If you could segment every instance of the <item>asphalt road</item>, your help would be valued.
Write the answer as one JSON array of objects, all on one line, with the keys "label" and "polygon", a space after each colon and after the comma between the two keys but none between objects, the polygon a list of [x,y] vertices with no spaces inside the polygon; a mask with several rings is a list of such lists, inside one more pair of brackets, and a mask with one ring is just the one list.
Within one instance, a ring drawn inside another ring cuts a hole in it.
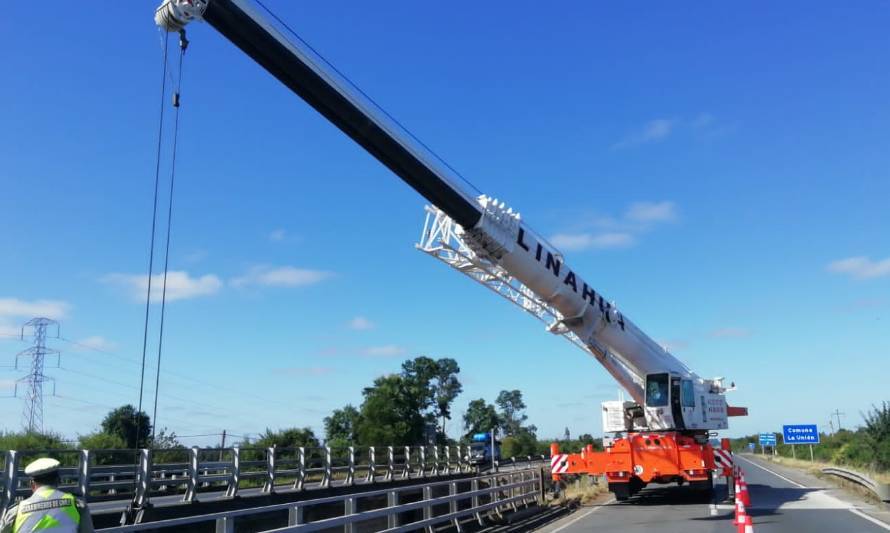
[{"label": "asphalt road", "polygon": [[[748,510],[754,520],[754,532],[787,532],[836,533],[883,532],[890,531],[890,512],[860,501],[823,481],[761,460],[735,456],[745,472],[752,504]],[[669,486],[655,486],[646,489],[630,500],[621,503],[611,500],[599,505],[586,506],[566,517],[538,530],[546,533],[613,532],[667,532],[686,533],[735,531],[732,521],[734,511],[731,505],[716,503],[695,497],[683,487]],[[725,484],[717,484],[717,493],[725,495]]]}]

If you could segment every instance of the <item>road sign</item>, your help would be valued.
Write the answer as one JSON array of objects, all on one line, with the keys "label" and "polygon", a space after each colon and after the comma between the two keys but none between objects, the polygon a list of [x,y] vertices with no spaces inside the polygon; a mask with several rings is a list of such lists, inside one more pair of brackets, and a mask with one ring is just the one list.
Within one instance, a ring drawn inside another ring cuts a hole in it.
[{"label": "road sign", "polygon": [[754,452],[756,445],[756,444],[752,442],[747,444],[749,445],[747,446],[750,452]]},{"label": "road sign", "polygon": [[806,424],[804,425],[783,425],[783,442],[786,444],[820,444],[820,436],[816,424]]},{"label": "road sign", "polygon": [[759,436],[759,443],[763,446],[775,446],[777,442],[776,435],[773,433],[761,433]]}]

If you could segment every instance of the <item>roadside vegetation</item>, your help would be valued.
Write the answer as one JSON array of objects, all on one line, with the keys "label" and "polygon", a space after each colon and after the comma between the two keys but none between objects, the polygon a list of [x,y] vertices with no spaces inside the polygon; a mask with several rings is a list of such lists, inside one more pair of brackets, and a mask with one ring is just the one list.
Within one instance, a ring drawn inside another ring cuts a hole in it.
[{"label": "roadside vegetation", "polygon": [[[460,367],[454,359],[421,356],[403,362],[398,372],[378,377],[362,391],[362,402],[358,405],[346,405],[333,411],[323,422],[324,435],[316,435],[310,428],[295,426],[273,430],[268,428],[258,436],[239,442],[246,460],[261,458],[264,449],[273,446],[284,448],[329,446],[337,450],[352,446],[409,446],[430,443],[441,445],[468,444],[474,434],[496,430],[501,444],[501,455],[505,458],[549,454],[551,439],[539,439],[536,426],[529,423],[522,390],[501,390],[492,403],[483,398],[471,400],[462,420],[463,435],[456,440],[448,437],[445,431],[446,424],[451,420],[453,403],[464,388],[459,379]],[[147,414],[128,404],[109,411],[96,430],[68,440],[56,433],[0,432],[0,450],[52,450],[69,451],[84,448],[94,450],[123,450],[119,453],[104,453],[95,460],[103,464],[132,462],[134,449],[148,447],[163,452],[156,459],[184,462],[186,448],[173,433],[161,429],[152,439],[152,422]],[[584,434],[572,439],[567,427],[562,439],[558,439],[564,452],[577,452],[589,444],[601,450],[600,440]]]},{"label": "roadside vegetation", "polygon": [[[820,434],[820,444],[813,446],[813,455],[816,463],[822,466],[840,466],[859,470],[885,481],[890,480],[890,402],[885,401],[879,406],[873,406],[869,411],[862,414],[865,425],[853,430],[842,429],[831,434]],[[777,461],[791,466],[804,467],[816,466],[809,461],[810,456],[809,445],[796,445],[796,450],[792,451],[792,445],[781,444],[781,435],[777,434],[778,445],[776,449]],[[758,435],[751,435],[738,439],[733,439],[732,444],[733,449],[738,451],[747,450],[749,443],[754,443],[759,453]],[[796,460],[791,457],[796,456]]]}]

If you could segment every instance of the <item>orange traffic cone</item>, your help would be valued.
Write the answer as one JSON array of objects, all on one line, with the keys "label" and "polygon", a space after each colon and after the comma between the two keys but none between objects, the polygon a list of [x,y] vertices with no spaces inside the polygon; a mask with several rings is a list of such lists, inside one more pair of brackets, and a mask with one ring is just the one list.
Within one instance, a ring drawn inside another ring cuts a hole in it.
[{"label": "orange traffic cone", "polygon": [[736,525],[744,525],[746,514],[746,510],[744,504],[738,499],[736,499],[735,506],[735,520],[732,522]]},{"label": "orange traffic cone", "polygon": [[752,533],[754,532],[753,521],[752,517],[750,515],[746,515],[744,525],[744,529],[742,533]]},{"label": "orange traffic cone", "polygon": [[750,496],[747,485],[743,480],[739,484],[739,490],[737,493],[737,498],[743,502],[746,507],[751,505]]}]

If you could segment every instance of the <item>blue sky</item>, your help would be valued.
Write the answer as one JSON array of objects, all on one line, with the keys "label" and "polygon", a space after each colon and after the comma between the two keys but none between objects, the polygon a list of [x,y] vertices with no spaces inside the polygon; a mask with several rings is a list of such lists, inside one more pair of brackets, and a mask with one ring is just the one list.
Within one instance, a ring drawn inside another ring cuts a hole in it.
[{"label": "blue sky", "polygon": [[[343,72],[483,191],[510,202],[532,226],[558,244],[578,271],[646,331],[703,376],[725,376],[739,385],[729,403],[749,406],[751,417],[733,420],[730,435],[778,429],[782,423],[826,424],[831,410],[845,411],[847,426],[860,423],[859,412],[888,397],[890,337],[890,99],[888,1],[842,6],[828,2],[748,3],[743,10],[723,5],[634,7],[581,2],[387,3],[277,2],[268,3]],[[486,290],[413,249],[423,222],[424,200],[206,25],[192,25],[185,67],[167,317],[158,423],[184,435],[257,432],[269,427],[308,425],[318,429],[329,410],[361,400],[361,388],[414,355],[449,356],[460,362],[465,391],[457,402],[451,433],[471,398],[493,399],[499,389],[521,388],[541,436],[600,431],[599,402],[616,396],[616,386],[596,362]],[[139,288],[146,274],[161,64],[160,37],[151,20],[154,2],[60,3],[39,17],[23,4],[11,4],[0,21],[3,117],[0,129],[0,250],[0,364],[11,365],[24,344],[9,337],[33,314],[49,314],[61,320],[61,368],[46,371],[56,379],[56,396],[46,398],[45,425],[68,436],[90,432],[110,406],[137,402],[144,304]],[[19,427],[21,400],[0,400],[0,428]],[[8,397],[21,371],[0,367],[0,391]]]}]

